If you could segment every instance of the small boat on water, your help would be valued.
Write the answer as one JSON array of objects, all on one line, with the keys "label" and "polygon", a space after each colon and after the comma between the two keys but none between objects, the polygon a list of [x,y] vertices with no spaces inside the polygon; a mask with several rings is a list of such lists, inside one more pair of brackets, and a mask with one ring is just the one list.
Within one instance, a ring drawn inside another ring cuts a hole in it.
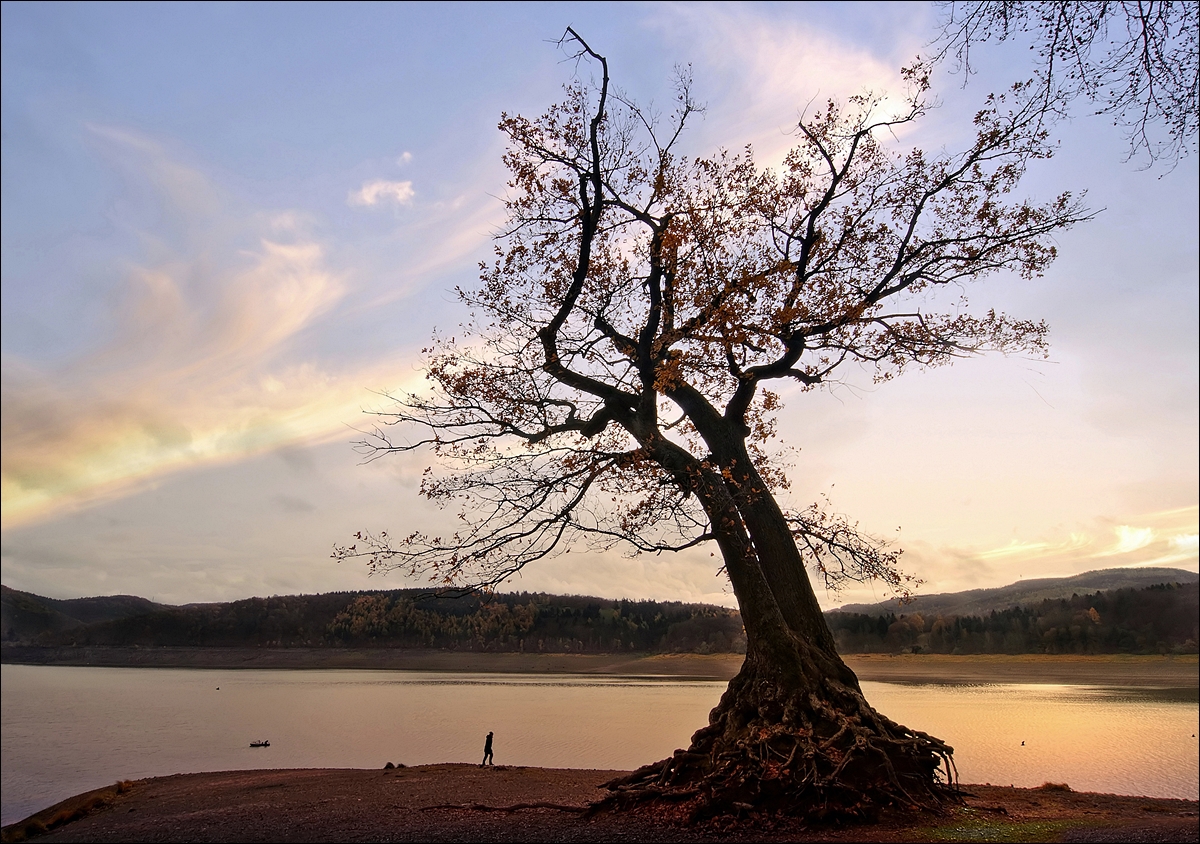
[{"label": "small boat on water", "polygon": [[254,741],[250,743],[250,747],[254,748],[257,747],[269,747],[270,745],[269,740],[262,740],[260,741]]}]

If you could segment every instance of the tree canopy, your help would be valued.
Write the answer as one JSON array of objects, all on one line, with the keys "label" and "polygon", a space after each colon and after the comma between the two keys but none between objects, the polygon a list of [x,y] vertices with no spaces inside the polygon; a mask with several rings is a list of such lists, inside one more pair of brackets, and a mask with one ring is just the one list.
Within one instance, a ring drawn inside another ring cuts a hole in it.
[{"label": "tree canopy", "polygon": [[[966,286],[1002,269],[1038,276],[1057,253],[1049,235],[1085,217],[1079,201],[1067,193],[1046,204],[1009,199],[1028,162],[1053,153],[1027,85],[991,98],[976,117],[976,143],[960,154],[889,151],[881,140],[926,115],[928,80],[919,69],[908,73],[911,89],[900,114],[880,115],[880,98],[865,95],[827,104],[797,125],[797,143],[779,168],[758,168],[750,148],[691,160],[675,152],[680,136],[697,109],[687,79],[680,79],[675,112],[662,123],[623,95],[611,93],[605,65],[599,88],[572,82],[566,99],[535,120],[505,114],[499,128],[509,137],[509,220],[478,288],[457,291],[474,312],[461,337],[438,338],[426,351],[430,394],[401,396],[360,445],[369,458],[428,447],[453,473],[428,472],[420,491],[435,502],[462,503],[465,529],[450,537],[362,535],[341,556],[367,555],[372,566],[436,572],[444,582],[492,585],[579,539],[604,549],[620,543],[639,551],[677,550],[715,538],[689,472],[716,478],[737,455],[725,454],[718,431],[744,442],[764,492],[786,489],[787,477],[770,451],[782,386],[813,390],[836,382],[846,366],[865,365],[882,382],[913,366],[935,366],[988,350],[1045,354],[1046,324],[968,308]],[[819,505],[787,514],[805,553],[834,582],[852,574],[886,576],[895,560]],[[946,286],[961,292],[947,308],[929,307],[927,293]]]}]

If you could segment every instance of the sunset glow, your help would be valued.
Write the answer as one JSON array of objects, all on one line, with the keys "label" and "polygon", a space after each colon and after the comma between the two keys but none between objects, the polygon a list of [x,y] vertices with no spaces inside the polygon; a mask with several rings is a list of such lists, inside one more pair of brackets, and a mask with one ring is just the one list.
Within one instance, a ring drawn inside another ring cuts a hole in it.
[{"label": "sunset glow", "polygon": [[[470,316],[452,292],[475,284],[503,218],[500,113],[538,114],[575,70],[553,43],[569,22],[605,49],[631,97],[669,104],[672,68],[689,65],[705,114],[685,144],[690,155],[753,144],[761,164],[778,165],[798,116],[828,98],[900,90],[900,71],[933,37],[933,8],[921,3],[865,5],[366,6],[117,6],[6,4],[3,11],[3,584],[55,597],[127,593],[180,603],[280,593],[402,586],[328,559],[357,530],[442,529],[454,519],[416,494],[426,458],[362,464],[351,444],[389,392],[422,389],[422,350],[434,333],[452,337]],[[1104,119],[1083,115],[1062,126],[1059,155],[1033,168],[1022,190],[1042,200],[1070,189],[1101,214],[1058,239],[1059,257],[1042,279],[997,276],[973,290],[971,303],[1050,323],[1050,360],[989,356],[875,385],[866,374],[819,392],[784,392],[778,442],[791,463],[793,504],[824,497],[865,529],[906,549],[901,564],[933,593],[1120,566],[1198,567],[1197,290],[1200,286],[1195,155],[1167,174],[1123,162],[1123,140]],[[733,603],[708,548],[655,557],[582,551],[527,569],[510,588]],[[944,69],[933,78],[941,106],[897,145],[959,146],[983,97],[1025,73],[1021,48],[987,54],[968,83]],[[868,586],[838,600],[883,599]]]}]

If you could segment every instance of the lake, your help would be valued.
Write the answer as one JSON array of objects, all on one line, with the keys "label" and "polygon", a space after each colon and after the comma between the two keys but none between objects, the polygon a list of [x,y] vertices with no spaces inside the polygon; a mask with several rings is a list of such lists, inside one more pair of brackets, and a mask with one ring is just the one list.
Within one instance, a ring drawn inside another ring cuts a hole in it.
[{"label": "lake", "polygon": [[[4,825],[74,794],[125,779],[214,770],[305,767],[379,768],[388,763],[480,762],[484,735],[494,731],[496,764],[630,770],[687,745],[723,692],[726,683],[671,678],[473,674],[345,670],[207,670],[0,665],[0,758]],[[953,744],[961,781],[1035,787],[1046,781],[1069,783],[1076,790],[1198,799],[1197,690],[1118,689],[1059,685],[909,685],[863,682],[868,700],[894,720],[936,735]],[[269,738],[270,748],[251,749],[250,741]]]}]

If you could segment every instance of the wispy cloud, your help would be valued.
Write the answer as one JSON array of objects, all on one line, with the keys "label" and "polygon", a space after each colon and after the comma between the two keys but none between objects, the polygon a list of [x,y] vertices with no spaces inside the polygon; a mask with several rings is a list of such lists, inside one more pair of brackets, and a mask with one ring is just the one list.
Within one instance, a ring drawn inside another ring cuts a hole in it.
[{"label": "wispy cloud", "polygon": [[700,131],[707,140],[736,147],[752,142],[762,163],[772,163],[796,142],[791,134],[803,110],[832,98],[839,99],[869,91],[879,95],[904,93],[900,65],[912,60],[920,44],[904,44],[902,32],[892,47],[904,57],[882,57],[864,45],[851,43],[820,27],[793,19],[786,20],[743,6],[716,4],[679,4],[661,7],[651,21],[670,38],[687,44],[686,52],[704,75],[696,89],[709,108],[704,127]]},{"label": "wispy cloud", "polygon": [[1051,537],[1043,541],[1013,544],[999,548],[979,551],[971,555],[981,560],[1003,560],[1009,570],[1014,563],[1022,565],[1024,576],[1048,576],[1095,568],[1157,565],[1196,568],[1198,508],[1194,506],[1126,517],[1121,522],[1101,521],[1063,537]]},{"label": "wispy cloud", "polygon": [[112,320],[111,340],[63,365],[45,366],[6,353],[3,363],[3,452],[0,470],[4,529],[144,487],[167,472],[207,463],[232,460],[294,442],[317,442],[344,434],[375,386],[394,386],[415,375],[408,361],[382,359],[337,365],[314,358],[303,338],[334,311],[348,291],[341,275],[330,268],[321,243],[279,229],[279,214],[267,221],[221,209],[219,193],[196,171],[172,161],[160,147],[134,133],[107,131],[106,136],[143,162],[143,173],[184,223],[188,235],[172,246],[147,235],[153,257],[128,267]]},{"label": "wispy cloud", "polygon": [[1195,557],[1200,553],[1200,534],[1194,533],[1188,534],[1178,534],[1173,536],[1168,540],[1172,550]]},{"label": "wispy cloud", "polygon": [[1155,541],[1155,532],[1152,528],[1127,525],[1117,525],[1114,529],[1117,539],[1115,546],[1108,550],[1106,554],[1127,554],[1145,548]]},{"label": "wispy cloud", "polygon": [[348,204],[362,206],[374,206],[385,203],[403,205],[410,205],[415,195],[411,181],[398,181],[374,180],[363,184],[359,190],[350,192],[347,200]]},{"label": "wispy cloud", "polygon": [[[923,541],[905,542],[901,568],[930,584],[920,592],[948,592],[1001,586],[1022,579],[1068,576],[1096,569],[1158,566],[1198,571],[1200,563],[1197,526],[1200,513],[1196,505],[1164,511],[1130,515],[1119,520],[1100,520],[1061,535],[1050,535],[1033,541],[1016,540],[995,548],[937,546]],[[841,596],[823,595],[823,603],[829,606],[844,603],[881,601],[893,597],[890,592],[869,585],[847,589]]]},{"label": "wispy cloud", "polygon": [[991,563],[1002,563],[1006,576],[1039,577],[1066,575],[1098,568],[1152,566],[1182,567],[1194,570],[1198,567],[1197,540],[1198,508],[1192,506],[1159,512],[1127,516],[1119,524],[1104,519],[1063,536],[1051,536],[1039,541],[1024,542],[1018,541],[997,548],[978,550],[965,549],[956,554],[960,565],[967,566],[978,563],[990,569]]}]

